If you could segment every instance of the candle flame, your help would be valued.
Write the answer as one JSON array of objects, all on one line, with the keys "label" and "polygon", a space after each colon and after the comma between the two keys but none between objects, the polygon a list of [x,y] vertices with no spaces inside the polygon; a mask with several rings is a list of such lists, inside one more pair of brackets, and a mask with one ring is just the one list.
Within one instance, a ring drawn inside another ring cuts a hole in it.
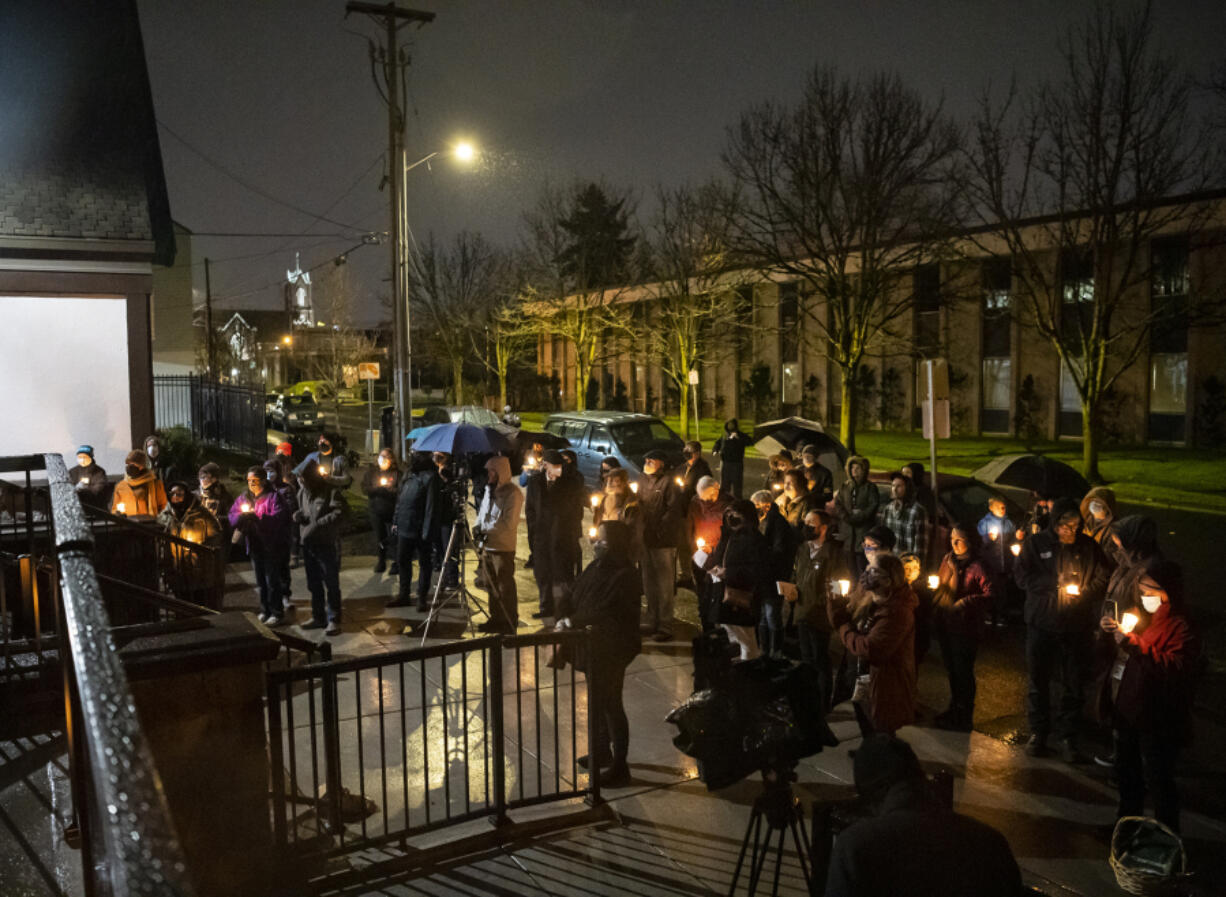
[{"label": "candle flame", "polygon": [[1068,584],[1065,588],[1067,594],[1074,596],[1078,596],[1080,593],[1079,585],[1075,584]]},{"label": "candle flame", "polygon": [[773,483],[771,488],[775,491],[781,491],[783,487],[781,483]]},{"label": "candle flame", "polygon": [[121,502],[116,505],[116,510],[118,514],[125,514],[126,510],[125,503]]},{"label": "candle flame", "polygon": [[846,579],[837,580],[840,591],[843,596],[848,596],[850,589],[850,580]]},{"label": "candle flame", "polygon": [[325,465],[319,465],[318,470],[321,476],[327,476],[327,469]]},{"label": "candle flame", "polygon": [[929,589],[935,590],[940,586],[940,577],[936,574],[932,574],[928,576],[927,581]]},{"label": "candle flame", "polygon": [[636,482],[630,483],[630,488],[632,492],[637,494],[640,485]]},{"label": "candle flame", "polygon": [[698,549],[705,549],[706,545],[706,540],[702,537],[698,537],[696,541],[696,545]]},{"label": "candle flame", "polygon": [[1014,543],[1010,549],[1014,556],[1020,556],[1021,550],[1021,543]]},{"label": "candle flame", "polygon": [[593,494],[590,499],[590,503],[593,508],[595,508],[599,506],[601,502],[601,496],[598,494]]},{"label": "candle flame", "polygon": [[588,531],[589,538],[595,539],[598,534],[598,528],[595,526],[591,526]]},{"label": "candle flame", "polygon": [[684,487],[684,481],[682,477],[679,476],[675,477],[675,482],[678,487]]},{"label": "candle flame", "polygon": [[1129,612],[1123,614],[1119,626],[1120,630],[1126,634],[1131,633],[1139,621],[1138,616]]},{"label": "candle flame", "polygon": [[244,513],[249,513],[252,509],[249,503],[244,502],[241,507],[241,511]]},{"label": "candle flame", "polygon": [[383,476],[380,480],[380,485],[384,486],[388,485],[389,479]]}]

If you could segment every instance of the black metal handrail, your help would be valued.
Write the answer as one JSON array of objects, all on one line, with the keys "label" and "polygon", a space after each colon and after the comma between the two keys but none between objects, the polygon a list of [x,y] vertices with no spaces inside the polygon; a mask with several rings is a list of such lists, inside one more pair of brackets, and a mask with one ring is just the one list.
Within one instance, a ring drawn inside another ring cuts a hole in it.
[{"label": "black metal handrail", "polygon": [[191,895],[186,866],[153,756],[137,715],[135,703],[121,659],[117,653],[91,558],[93,538],[60,455],[49,454],[41,456],[48,478],[55,543],[60,569],[66,656],[62,658],[71,713],[69,721],[70,757],[74,767],[74,805],[81,829],[82,861],[89,894],[101,890],[120,895]]}]

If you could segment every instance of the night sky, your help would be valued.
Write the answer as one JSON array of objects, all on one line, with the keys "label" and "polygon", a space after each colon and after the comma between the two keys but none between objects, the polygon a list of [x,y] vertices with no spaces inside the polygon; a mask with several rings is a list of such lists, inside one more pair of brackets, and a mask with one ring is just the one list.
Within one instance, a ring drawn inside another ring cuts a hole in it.
[{"label": "night sky", "polygon": [[[1055,70],[1057,43],[1091,2],[797,2],[573,2],[466,0],[406,0],[399,5],[436,12],[433,24],[401,30],[413,49],[407,143],[410,161],[468,137],[482,149],[481,164],[467,171],[446,160],[409,173],[410,222],[419,240],[431,231],[443,239],[464,228],[480,231],[497,244],[515,241],[520,213],[531,205],[542,184],[599,178],[637,191],[641,216],[648,215],[652,186],[700,180],[718,173],[725,129],[749,104],[766,99],[794,101],[814,63],[830,64],[849,74],[889,67],[956,114],[967,113],[988,81],[1004,85],[1015,72],[1022,84]],[[200,288],[204,255],[212,257],[213,293],[221,307],[274,307],[280,302],[277,284],[299,249],[304,267],[325,261],[357,242],[356,232],[388,229],[387,194],[377,191],[387,139],[386,113],[370,78],[365,37],[379,34],[366,16],[344,17],[344,0],[138,0],[173,215],[193,231],[303,233],[301,237],[245,239],[197,238],[193,244]],[[1157,3],[1157,39],[1201,76],[1225,59],[1226,3],[1216,0]],[[375,320],[380,313],[373,294],[386,290],[388,248],[367,246],[350,256]],[[241,185],[238,180],[303,211],[288,208]]]}]

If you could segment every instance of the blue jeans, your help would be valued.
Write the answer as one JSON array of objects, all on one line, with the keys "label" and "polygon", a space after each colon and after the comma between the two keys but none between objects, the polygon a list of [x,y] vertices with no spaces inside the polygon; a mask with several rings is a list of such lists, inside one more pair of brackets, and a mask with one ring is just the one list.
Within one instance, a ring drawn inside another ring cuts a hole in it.
[{"label": "blue jeans", "polygon": [[783,617],[783,598],[776,594],[762,602],[762,614],[758,627],[759,642],[763,653],[773,657],[782,655],[784,622]]},{"label": "blue jeans", "polygon": [[[332,542],[313,544],[305,542],[302,545],[302,556],[311,598],[312,616],[316,621],[341,622],[341,594],[339,580],[340,559],[338,546]],[[325,615],[325,595],[326,597],[326,618]]]},{"label": "blue jeans", "polygon": [[278,557],[266,552],[251,552],[250,557],[259,595],[260,612],[265,615],[271,615],[280,617],[283,613],[281,571]]}]

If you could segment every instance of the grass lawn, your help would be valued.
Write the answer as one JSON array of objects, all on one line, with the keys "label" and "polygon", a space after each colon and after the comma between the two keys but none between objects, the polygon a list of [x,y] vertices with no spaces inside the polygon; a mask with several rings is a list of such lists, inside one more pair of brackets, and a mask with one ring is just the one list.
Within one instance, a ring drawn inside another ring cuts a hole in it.
[{"label": "grass lawn", "polygon": [[[1100,457],[1100,471],[1120,501],[1226,514],[1226,451],[1168,447],[1121,446],[1104,448]],[[1029,447],[1021,440],[1005,437],[960,437],[938,442],[938,463],[942,472],[969,474],[998,455],[1037,451],[1081,469],[1081,443],[1074,441],[1033,442]],[[857,451],[869,458],[873,469],[894,468],[914,459],[928,466],[929,445],[919,434],[867,430],[857,434]],[[722,419],[706,418],[700,420],[700,439],[707,450],[722,433]],[[532,412],[520,414],[524,428],[540,430],[549,414]],[[681,428],[677,417],[664,417],[665,422],[680,434]],[[743,420],[742,429],[749,433],[753,424]],[[758,457],[751,449],[746,457]]]}]

